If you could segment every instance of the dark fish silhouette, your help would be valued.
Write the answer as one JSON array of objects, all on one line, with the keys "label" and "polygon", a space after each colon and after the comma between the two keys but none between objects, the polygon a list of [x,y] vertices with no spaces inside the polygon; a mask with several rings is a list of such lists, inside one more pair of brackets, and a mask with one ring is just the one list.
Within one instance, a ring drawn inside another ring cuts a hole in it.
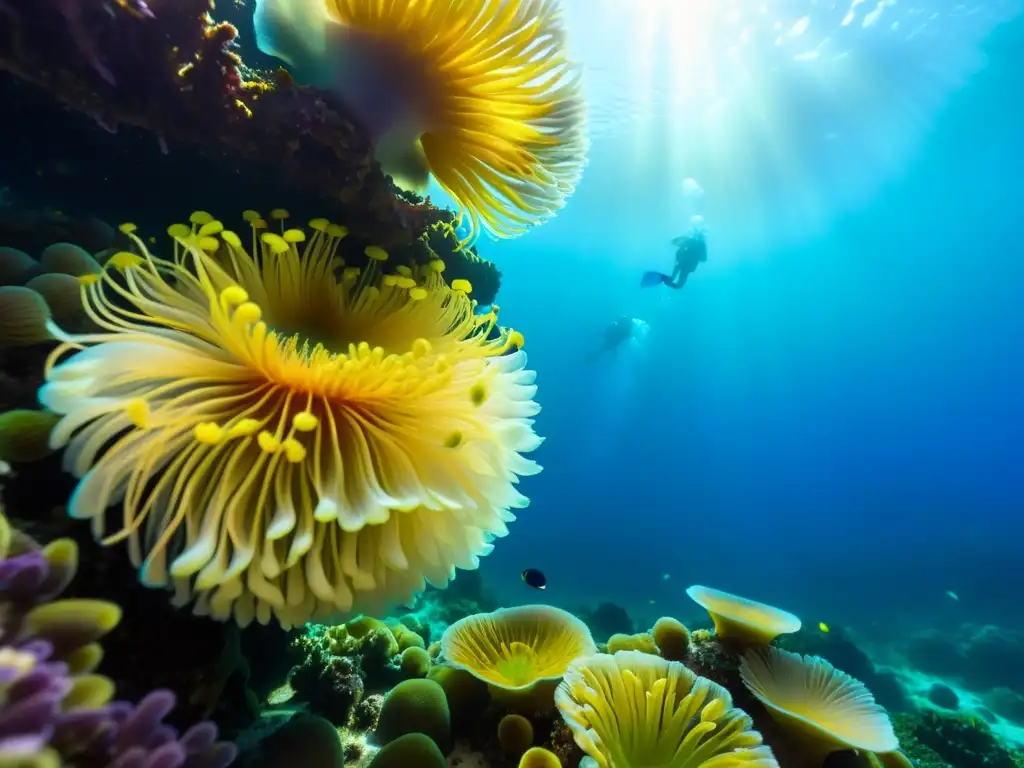
[{"label": "dark fish silhouette", "polygon": [[529,586],[536,589],[542,590],[546,589],[547,581],[545,576],[540,570],[529,568],[522,572],[521,577],[524,582]]}]

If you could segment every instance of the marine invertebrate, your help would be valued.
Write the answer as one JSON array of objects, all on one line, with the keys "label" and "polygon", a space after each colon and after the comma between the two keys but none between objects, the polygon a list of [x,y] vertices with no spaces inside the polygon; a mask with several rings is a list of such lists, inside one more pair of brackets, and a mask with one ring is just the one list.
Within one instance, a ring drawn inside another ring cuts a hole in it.
[{"label": "marine invertebrate", "polygon": [[413,678],[419,678],[424,677],[428,674],[431,664],[429,655],[425,649],[414,646],[410,646],[401,653],[400,665],[403,673],[408,677]]},{"label": "marine invertebrate", "polygon": [[[81,480],[67,508],[71,517],[91,519],[94,533],[108,543],[124,540],[145,585],[174,587],[176,605],[194,600],[194,612],[245,623],[276,618],[287,627],[337,612],[358,612],[409,601],[427,583],[444,587],[457,568],[474,569],[527,500],[513,486],[518,477],[541,469],[522,455],[541,443],[532,428],[534,377],[527,369],[521,334],[498,327],[495,312],[477,317],[467,284],[444,282],[441,262],[385,274],[386,251],[370,246],[367,268],[344,267],[335,256],[346,229],[318,218],[310,223],[310,235],[296,228],[270,234],[256,212],[249,212],[252,248],[206,212],[196,212],[190,224],[173,224],[174,256],[166,260],[150,253],[128,224],[122,227],[138,251],[111,256],[98,279],[84,280],[85,310],[102,332],[72,336],[51,325],[64,341],[50,357],[39,400],[62,417],[51,437],[53,447],[67,446],[63,465]],[[117,502],[124,508],[119,529],[108,536],[104,510]]]},{"label": "marine invertebrate", "polygon": [[418,679],[403,681],[386,695],[380,712],[378,724],[375,732],[377,743],[386,745],[409,733],[418,733],[427,735],[444,754],[451,749],[451,729],[450,714],[444,690],[432,680]]},{"label": "marine invertebrate", "polygon": [[613,655],[597,654],[573,661],[554,697],[559,711],[572,730],[578,746],[601,768],[639,768],[653,765],[690,768],[707,765],[747,765],[759,768],[779,768],[770,748],[763,746],[760,734],[752,729],[751,717],[733,706],[728,690],[691,672],[684,665],[635,651],[622,651]]},{"label": "marine invertebrate", "polygon": [[0,412],[0,460],[13,463],[37,461],[51,454],[48,442],[50,432],[57,420],[56,415],[43,411],[19,410]]},{"label": "marine invertebrate", "polygon": [[851,749],[882,753],[897,751],[899,744],[888,715],[862,683],[839,670],[820,657],[808,657],[771,647],[749,650],[741,660],[740,673],[743,683],[766,708],[774,719],[802,738],[812,750],[824,757],[831,752]]},{"label": "marine invertebrate", "polygon": [[633,650],[651,654],[658,654],[658,648],[653,637],[650,633],[644,632],[631,635],[621,634],[615,634],[610,637],[607,644],[607,649],[609,653],[613,654],[621,650]]},{"label": "marine invertebrate", "polygon": [[557,755],[550,751],[541,747],[532,747],[523,754],[518,764],[518,768],[562,768],[562,764]]},{"label": "marine invertebrate", "polygon": [[497,610],[491,613],[470,616],[455,623],[446,630],[441,641],[443,654],[448,663],[467,671],[490,686],[493,694],[527,694],[537,687],[543,689],[557,684],[574,658],[594,653],[596,648],[587,626],[572,614],[552,606],[531,605]]},{"label": "marine invertebrate", "polygon": [[115,687],[108,678],[91,673],[103,658],[99,640],[119,623],[121,610],[107,601],[59,598],[76,573],[78,550],[72,540],[57,540],[41,550],[29,538],[12,529],[0,509],[0,733],[0,761],[10,765],[57,766],[64,765],[160,765],[190,768],[225,768],[237,754],[234,745],[216,742],[217,729],[211,722],[200,723],[181,735],[161,721],[175,707],[175,696],[167,690],[152,691],[136,705],[110,701]]},{"label": "marine invertebrate", "polygon": [[288,62],[298,80],[338,91],[368,131],[383,169],[402,186],[422,190],[430,173],[458,201],[460,212],[468,214],[471,238],[480,227],[502,238],[518,234],[559,210],[579,179],[586,159],[585,107],[578,69],[567,59],[565,21],[558,0],[533,0],[525,4],[503,0],[468,0],[458,3],[427,0],[411,3],[384,3],[362,0],[259,0],[254,17],[259,48]]},{"label": "marine invertebrate", "polygon": [[521,755],[527,751],[533,743],[534,737],[534,729],[531,721],[519,714],[507,714],[499,722],[497,732],[499,744],[505,752],[516,756]]},{"label": "marine invertebrate", "polygon": [[438,768],[446,768],[445,756],[431,738],[421,733],[408,733],[388,743],[377,753],[369,764],[369,768]]},{"label": "marine invertebrate", "polygon": [[768,605],[704,586],[695,585],[687,588],[687,595],[708,611],[715,625],[715,633],[718,638],[739,643],[759,645],[770,643],[777,635],[797,632],[801,626],[801,620],[793,614]]},{"label": "marine invertebrate", "polygon": [[662,617],[654,625],[651,634],[658,648],[660,655],[664,658],[671,661],[682,661],[687,658],[690,644],[690,633],[682,623],[671,617]]}]

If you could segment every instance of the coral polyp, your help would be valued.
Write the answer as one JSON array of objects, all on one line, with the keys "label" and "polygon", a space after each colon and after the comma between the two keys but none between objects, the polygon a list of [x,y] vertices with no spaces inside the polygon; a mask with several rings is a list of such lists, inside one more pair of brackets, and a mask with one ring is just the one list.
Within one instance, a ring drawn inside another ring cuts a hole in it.
[{"label": "coral polyp", "polygon": [[[241,623],[275,617],[286,627],[328,615],[372,611],[410,600],[427,583],[445,586],[457,567],[472,569],[527,501],[514,487],[517,478],[540,470],[522,455],[540,444],[530,418],[538,412],[520,333],[500,328],[495,312],[477,315],[466,280],[445,283],[441,261],[386,271],[388,253],[370,245],[363,266],[346,265],[337,251],[348,230],[319,218],[307,230],[283,228],[274,234],[254,211],[244,215],[252,227],[251,248],[206,212],[196,212],[189,223],[170,226],[174,256],[160,259],[124,224],[135,250],[112,255],[101,275],[82,277],[83,304],[101,333],[74,335],[50,328],[62,342],[50,357],[39,399],[62,418],[50,436],[53,447],[66,446],[63,465],[81,480],[68,507],[71,517],[91,519],[94,533],[108,543],[127,541],[130,557],[147,585],[173,587],[178,605],[195,600],[195,612]],[[104,510],[119,502],[123,512],[108,517]]]}]

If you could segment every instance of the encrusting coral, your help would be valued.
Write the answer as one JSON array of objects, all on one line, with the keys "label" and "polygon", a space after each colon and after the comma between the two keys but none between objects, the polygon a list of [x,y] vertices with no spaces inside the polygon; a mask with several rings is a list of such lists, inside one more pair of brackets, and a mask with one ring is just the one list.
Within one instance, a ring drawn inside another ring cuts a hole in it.
[{"label": "encrusting coral", "polygon": [[715,625],[715,634],[718,639],[742,645],[766,645],[779,635],[797,632],[801,627],[801,619],[790,613],[766,604],[707,587],[695,585],[687,589],[688,596],[708,611]]},{"label": "encrusting coral", "polygon": [[367,0],[258,0],[254,20],[260,49],[287,62],[299,81],[336,91],[353,110],[373,144],[378,162],[402,186],[422,190],[431,174],[457,201],[469,218],[471,238],[481,226],[497,236],[517,235],[561,208],[579,180],[586,158],[585,106],[578,68],[567,58],[565,21],[559,0],[531,0],[528,4],[503,0],[423,1],[412,3],[383,3]]},{"label": "encrusting coral", "polygon": [[233,761],[236,751],[234,745],[216,742],[217,728],[210,722],[198,724],[181,735],[162,722],[175,705],[175,696],[166,690],[153,691],[136,705],[110,701],[115,688],[109,679],[93,673],[103,657],[98,640],[118,623],[121,613],[116,605],[100,600],[58,599],[77,571],[78,550],[71,540],[58,540],[39,550],[33,541],[12,529],[0,510],[0,708],[0,763],[35,768],[56,768],[68,764],[78,768],[164,766],[168,768],[223,768]]},{"label": "encrusting coral", "polygon": [[596,654],[573,661],[555,695],[556,705],[573,732],[578,744],[600,768],[639,768],[656,765],[668,768],[695,768],[718,765],[742,765],[754,768],[779,768],[775,758],[753,727],[750,717],[732,705],[732,697],[726,689],[709,680],[697,676],[682,664],[637,651],[622,651],[615,654]]},{"label": "encrusting coral", "polygon": [[[498,327],[496,314],[475,315],[468,283],[443,281],[443,262],[386,272],[387,252],[375,246],[366,248],[367,268],[345,266],[335,254],[346,228],[317,218],[308,231],[282,228],[277,235],[256,212],[246,212],[252,247],[206,212],[195,212],[189,224],[172,224],[173,257],[152,255],[129,224],[121,226],[137,250],[110,256],[101,275],[82,278],[85,310],[102,332],[75,336],[50,325],[63,342],[51,356],[39,400],[62,417],[51,437],[52,447],[65,447],[64,466],[81,480],[68,508],[70,516],[92,520],[94,533],[109,543],[124,540],[145,585],[174,587],[176,605],[195,600],[194,612],[245,623],[276,618],[286,627],[338,612],[374,611],[407,602],[428,583],[445,586],[457,568],[474,569],[526,500],[513,486],[517,478],[540,470],[522,455],[541,443],[532,430],[534,374],[526,370],[522,335]],[[123,506],[120,528],[107,537],[104,509],[117,502]]]}]

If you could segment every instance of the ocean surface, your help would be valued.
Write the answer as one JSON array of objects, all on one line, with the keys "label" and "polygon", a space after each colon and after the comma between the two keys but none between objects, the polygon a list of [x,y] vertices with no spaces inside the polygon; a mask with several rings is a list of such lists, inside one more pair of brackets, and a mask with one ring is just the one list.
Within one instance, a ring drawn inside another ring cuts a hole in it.
[{"label": "ocean surface", "polygon": [[[589,168],[574,198],[558,218],[518,240],[480,246],[503,270],[503,319],[524,331],[532,365],[538,370],[543,474],[523,482],[532,503],[482,565],[483,579],[512,604],[537,600],[518,575],[526,567],[542,568],[550,580],[545,599],[566,607],[611,599],[645,621],[666,613],[699,615],[683,591],[692,583],[712,585],[787,607],[814,624],[821,619],[888,634],[976,622],[1024,628],[1024,488],[1020,458],[1024,440],[1024,222],[1019,194],[1024,171],[1024,99],[1018,98],[1024,73],[1024,23],[1006,3],[977,3],[1002,22],[954,39],[964,20],[940,18],[928,43],[887,41],[888,68],[844,74],[846,87],[815,91],[836,103],[852,150],[830,154],[804,136],[786,134],[808,92],[762,108],[778,116],[777,125],[733,126],[734,135],[759,132],[789,146],[790,164],[763,173],[772,146],[750,139],[751,166],[737,150],[715,170],[674,113],[625,115],[594,138]],[[681,291],[639,289],[641,271],[672,266],[670,238],[685,231],[695,213],[706,218],[710,256]],[[619,316],[637,317],[650,325],[645,341],[588,365],[583,358],[600,345],[605,326]],[[639,101],[642,85],[618,71],[623,102]],[[606,55],[614,66],[641,53],[623,43]],[[637,147],[641,128],[659,136],[646,153]],[[695,200],[684,182],[692,176],[705,193]],[[884,151],[890,128],[899,153]],[[670,143],[678,127],[683,147]]]}]

